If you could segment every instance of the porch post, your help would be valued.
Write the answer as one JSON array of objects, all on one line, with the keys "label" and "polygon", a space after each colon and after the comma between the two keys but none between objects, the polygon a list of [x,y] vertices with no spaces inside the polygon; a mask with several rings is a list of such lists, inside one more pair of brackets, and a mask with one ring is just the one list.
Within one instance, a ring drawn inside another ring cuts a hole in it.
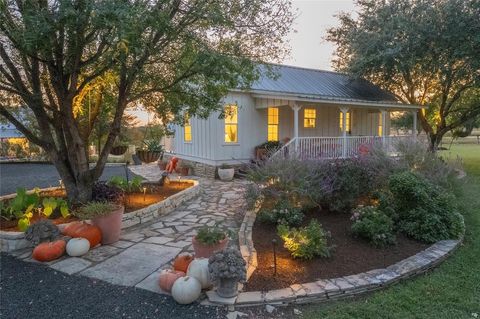
[{"label": "porch post", "polygon": [[295,150],[298,151],[298,147],[299,127],[299,111],[301,108],[302,107],[295,103],[291,107],[294,112],[294,138]]},{"label": "porch post", "polygon": [[413,110],[415,111],[412,111],[413,115],[413,121],[412,136],[414,141],[416,141],[417,137],[417,110]]},{"label": "porch post", "polygon": [[347,114],[349,110],[349,108],[347,107],[341,107],[340,110],[342,113],[342,135],[343,139],[342,156],[344,158],[346,158],[347,152],[347,132],[346,127],[347,119]]},{"label": "porch post", "polygon": [[381,112],[382,137],[382,143],[385,148],[386,142],[387,131],[386,128],[386,121],[387,111],[382,109]]}]

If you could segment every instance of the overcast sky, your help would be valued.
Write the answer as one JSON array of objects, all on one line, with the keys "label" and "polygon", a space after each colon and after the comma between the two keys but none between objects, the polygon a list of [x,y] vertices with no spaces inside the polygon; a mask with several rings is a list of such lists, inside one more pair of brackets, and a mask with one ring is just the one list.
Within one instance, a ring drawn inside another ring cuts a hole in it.
[{"label": "overcast sky", "polygon": [[[328,70],[332,70],[331,63],[334,48],[332,44],[324,40],[328,28],[338,25],[338,19],[334,16],[341,11],[350,12],[354,10],[354,0],[292,0],[294,8],[298,9],[298,16],[295,21],[292,32],[288,36],[291,48],[291,53],[290,57],[286,58],[283,64],[312,68]],[[145,112],[131,112],[138,116],[143,125],[148,120]]]}]

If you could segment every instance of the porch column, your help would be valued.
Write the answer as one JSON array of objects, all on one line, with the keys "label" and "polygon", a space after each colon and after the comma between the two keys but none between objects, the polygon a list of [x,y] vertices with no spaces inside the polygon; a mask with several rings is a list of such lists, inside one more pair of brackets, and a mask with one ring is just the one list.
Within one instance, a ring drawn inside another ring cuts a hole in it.
[{"label": "porch column", "polygon": [[417,137],[417,110],[413,110],[415,111],[412,111],[413,115],[413,121],[412,136],[414,141],[416,141]]},{"label": "porch column", "polygon": [[341,107],[340,110],[342,113],[342,136],[343,138],[342,157],[345,158],[347,154],[347,133],[346,128],[347,118],[347,114],[349,110],[349,108],[347,107]]},{"label": "porch column", "polygon": [[385,147],[386,143],[386,138],[387,134],[386,125],[386,121],[387,111],[382,109],[381,112],[381,116],[382,134],[382,143]]},{"label": "porch column", "polygon": [[302,107],[295,103],[291,106],[291,107],[294,112],[294,137],[295,149],[297,152],[298,148],[298,144],[299,130],[299,111],[301,108]]}]

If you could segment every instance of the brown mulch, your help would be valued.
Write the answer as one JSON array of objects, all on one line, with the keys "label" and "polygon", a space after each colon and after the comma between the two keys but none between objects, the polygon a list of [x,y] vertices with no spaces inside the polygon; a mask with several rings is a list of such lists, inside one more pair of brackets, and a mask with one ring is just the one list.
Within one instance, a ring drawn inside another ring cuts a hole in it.
[{"label": "brown mulch", "polygon": [[[352,236],[350,232],[351,223],[349,214],[335,213],[317,210],[309,213],[305,216],[304,225],[308,224],[311,218],[315,218],[320,222],[323,228],[331,233],[329,244],[335,246],[331,258],[315,258],[309,261],[292,258],[288,250],[283,247],[283,240],[277,235],[275,225],[262,223],[257,220],[254,225],[252,234],[254,246],[257,252],[258,267],[250,278],[245,287],[247,291],[265,290],[284,288],[293,284],[310,282],[322,279],[333,278],[355,274],[379,268],[386,267],[426,249],[430,245],[419,243],[400,234],[397,235],[397,244],[383,249],[376,248],[364,240]],[[276,248],[277,256],[277,275],[274,277],[272,239],[276,239],[278,243]]]},{"label": "brown mulch", "polygon": [[[171,181],[161,186],[155,183],[149,183],[143,184],[146,188],[145,196],[143,193],[131,193],[125,194],[124,200],[125,212],[126,213],[141,209],[148,206],[161,201],[168,197],[194,185],[190,182],[183,182]],[[66,218],[61,217],[57,210],[48,218],[56,225],[67,223],[78,220],[78,218],[72,215]],[[66,198],[65,190],[52,190],[54,191],[43,192],[39,193],[41,197],[59,197]],[[13,225],[0,219],[0,230],[9,231],[19,231],[15,220]],[[35,212],[30,222],[33,223],[46,217],[41,216],[37,213]]]}]

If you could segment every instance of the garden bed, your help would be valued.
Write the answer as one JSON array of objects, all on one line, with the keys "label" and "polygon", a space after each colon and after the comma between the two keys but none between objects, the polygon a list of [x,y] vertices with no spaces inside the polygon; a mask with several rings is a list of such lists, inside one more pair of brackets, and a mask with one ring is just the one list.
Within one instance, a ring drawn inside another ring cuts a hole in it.
[{"label": "garden bed", "polygon": [[[335,246],[332,256],[328,258],[315,258],[311,260],[292,259],[289,251],[283,247],[283,240],[278,236],[275,225],[263,223],[257,220],[254,224],[252,238],[257,254],[258,267],[245,285],[245,291],[263,291],[288,287],[293,284],[312,282],[324,278],[331,278],[345,276],[364,272],[375,269],[383,268],[396,263],[425,249],[430,246],[405,237],[401,234],[397,234],[397,244],[383,249],[376,248],[364,240],[353,237],[350,232],[351,223],[350,214],[332,213],[325,211],[314,210],[306,214],[303,225],[307,225],[312,218],[316,218],[322,225],[325,230],[331,233],[329,244]],[[277,275],[273,277],[273,262],[272,239],[277,239]]]}]

